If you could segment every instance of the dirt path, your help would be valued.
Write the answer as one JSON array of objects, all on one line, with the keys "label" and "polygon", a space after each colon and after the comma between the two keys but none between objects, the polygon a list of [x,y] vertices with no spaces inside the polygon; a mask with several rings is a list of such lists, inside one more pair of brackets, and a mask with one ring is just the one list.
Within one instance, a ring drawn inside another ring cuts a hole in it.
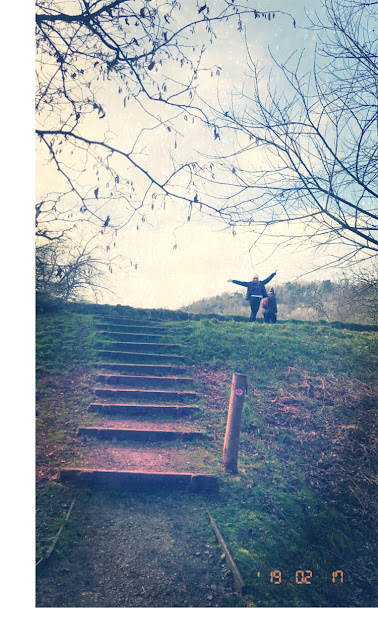
[{"label": "dirt path", "polygon": [[91,492],[85,503],[74,508],[66,533],[72,535],[68,548],[63,537],[61,547],[39,571],[37,586],[36,607],[202,607],[235,606],[235,596],[232,575],[221,560],[221,551],[204,526],[209,525],[203,501],[198,497],[178,493],[167,496],[143,494],[109,496],[109,494]]}]

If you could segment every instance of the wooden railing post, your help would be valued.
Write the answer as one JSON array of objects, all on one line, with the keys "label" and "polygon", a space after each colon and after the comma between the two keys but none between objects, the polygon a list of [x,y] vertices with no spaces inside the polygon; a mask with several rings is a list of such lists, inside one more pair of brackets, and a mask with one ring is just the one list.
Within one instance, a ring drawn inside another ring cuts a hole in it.
[{"label": "wooden railing post", "polygon": [[237,465],[241,423],[244,398],[247,387],[247,380],[246,375],[234,372],[232,380],[230,400],[224,444],[223,453],[223,471],[238,473]]}]

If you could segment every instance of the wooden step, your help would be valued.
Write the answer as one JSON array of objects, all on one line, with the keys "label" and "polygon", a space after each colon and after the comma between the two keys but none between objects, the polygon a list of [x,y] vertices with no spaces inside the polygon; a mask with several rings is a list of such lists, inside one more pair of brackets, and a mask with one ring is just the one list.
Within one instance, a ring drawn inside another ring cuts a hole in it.
[{"label": "wooden step", "polygon": [[194,379],[189,377],[165,376],[164,377],[154,376],[149,376],[145,375],[143,376],[115,374],[101,374],[96,377],[97,381],[105,384],[128,387],[151,388],[166,388],[175,389],[184,386],[193,384]]},{"label": "wooden step", "polygon": [[147,331],[148,333],[152,332],[156,335],[163,334],[167,332],[161,327],[152,329],[150,326],[136,326],[132,324],[95,323],[96,330],[117,332],[125,333],[123,332],[134,333],[139,333]]},{"label": "wooden step", "polygon": [[179,344],[148,342],[126,342],[122,341],[118,342],[106,341],[102,341],[99,345],[100,349],[106,347],[107,350],[116,351],[121,351],[145,353],[161,354],[160,350],[165,350],[180,349],[184,347]]},{"label": "wooden step", "polygon": [[68,481],[95,487],[108,487],[114,489],[125,489],[129,490],[150,489],[187,489],[195,491],[217,491],[219,486],[217,476],[206,474],[196,474],[172,472],[165,472],[119,471],[99,469],[75,468],[65,468],[60,471],[60,480],[64,482]]},{"label": "wooden step", "polygon": [[149,374],[154,375],[173,375],[185,373],[185,367],[175,365],[149,364],[126,363],[108,362],[98,362],[97,365],[105,370],[113,370],[125,373],[132,373],[137,376]]},{"label": "wooden step", "polygon": [[87,427],[78,427],[78,434],[82,436],[95,436],[100,439],[105,440],[111,440],[115,439],[120,440],[145,441],[164,441],[177,440],[189,441],[206,437],[203,432],[197,431],[160,430],[121,428]]},{"label": "wooden step", "polygon": [[120,321],[110,320],[106,321],[102,320],[103,321],[95,320],[95,326],[105,330],[112,330],[118,332],[120,331],[125,332],[150,332],[155,333],[159,332],[166,331],[166,327],[160,324],[156,324],[142,323],[126,321]]},{"label": "wooden step", "polygon": [[114,403],[92,403],[87,408],[89,412],[94,412],[102,414],[131,415],[149,415],[178,417],[192,414],[199,410],[199,406],[193,405],[154,404]]},{"label": "wooden step", "polygon": [[126,342],[152,342],[161,343],[158,340],[162,338],[162,334],[139,333],[127,332],[115,332],[103,330],[101,331],[97,331],[97,335],[101,338],[105,338],[114,339]]},{"label": "wooden step", "polygon": [[182,363],[185,357],[182,355],[168,354],[152,353],[106,350],[98,350],[98,355],[107,359],[110,358],[116,362],[121,361],[129,363],[175,363],[173,362]]},{"label": "wooden step", "polygon": [[106,321],[106,322],[110,321],[114,323],[128,323],[134,325],[142,325],[158,326],[166,323],[162,320],[155,320],[148,318],[139,317],[110,313],[106,314],[99,314],[93,315],[94,320]]},{"label": "wooden step", "polygon": [[197,399],[199,395],[195,392],[189,391],[161,390],[151,389],[123,389],[101,388],[95,388],[94,391],[96,396],[103,398],[109,398],[117,402],[125,400],[134,400],[141,401],[145,400],[150,401],[158,400],[165,401],[173,401],[180,403],[186,400]]}]

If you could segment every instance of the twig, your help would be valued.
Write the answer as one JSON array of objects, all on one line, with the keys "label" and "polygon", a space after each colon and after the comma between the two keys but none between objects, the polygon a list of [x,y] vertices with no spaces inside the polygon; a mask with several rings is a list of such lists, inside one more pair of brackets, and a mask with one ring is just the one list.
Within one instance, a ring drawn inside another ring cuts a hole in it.
[{"label": "twig", "polygon": [[52,544],[47,552],[46,556],[41,558],[36,564],[37,568],[41,563],[49,558],[55,548],[55,547],[60,536],[65,526],[70,515],[76,500],[77,499],[74,499],[71,504],[64,520],[62,525],[59,530]]},{"label": "twig", "polygon": [[234,581],[236,589],[242,594],[245,587],[245,584],[241,577],[237,567],[233,560],[229,550],[218,529],[213,518],[207,509],[208,516],[215,532],[217,538],[221,546],[227,561],[233,573]]}]

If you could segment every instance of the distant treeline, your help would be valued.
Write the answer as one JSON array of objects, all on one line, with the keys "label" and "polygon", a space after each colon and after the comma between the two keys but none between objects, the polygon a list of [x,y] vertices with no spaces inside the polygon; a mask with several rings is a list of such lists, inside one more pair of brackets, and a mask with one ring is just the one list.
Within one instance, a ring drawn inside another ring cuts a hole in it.
[{"label": "distant treeline", "polygon": [[[378,312],[377,293],[377,282],[371,280],[354,283],[347,280],[337,283],[328,280],[322,281],[283,284],[275,286],[278,308],[278,319],[292,319],[312,321],[323,320],[329,321],[354,322],[371,325],[376,325]],[[210,313],[249,316],[250,312],[249,304],[241,287],[234,292],[226,293],[197,301],[180,309],[187,312],[205,314]]]}]

